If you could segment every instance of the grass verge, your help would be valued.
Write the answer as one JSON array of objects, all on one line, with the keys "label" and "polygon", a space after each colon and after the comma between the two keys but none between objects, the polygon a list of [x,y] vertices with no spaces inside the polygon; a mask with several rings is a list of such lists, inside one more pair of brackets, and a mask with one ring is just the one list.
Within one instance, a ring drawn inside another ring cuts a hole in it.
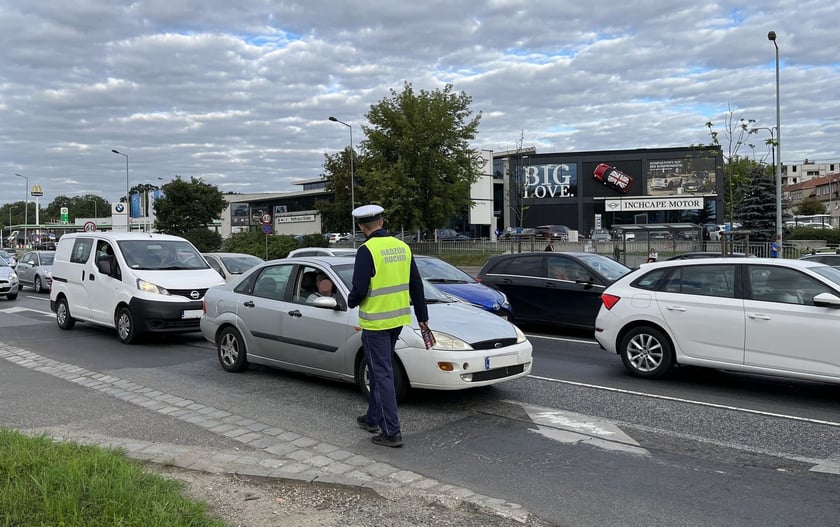
[{"label": "grass verge", "polygon": [[127,459],[122,452],[67,442],[57,442],[46,436],[30,437],[0,426],[0,527],[21,526],[158,526],[223,527],[225,523],[208,515],[206,503],[188,500],[180,494],[183,483],[145,472],[140,465]]}]

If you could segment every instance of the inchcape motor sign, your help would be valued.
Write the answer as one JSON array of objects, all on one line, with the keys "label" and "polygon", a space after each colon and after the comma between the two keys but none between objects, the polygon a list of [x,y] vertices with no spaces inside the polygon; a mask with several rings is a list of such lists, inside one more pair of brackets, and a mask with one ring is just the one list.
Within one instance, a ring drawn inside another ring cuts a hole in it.
[{"label": "inchcape motor sign", "polygon": [[681,210],[704,209],[704,201],[703,197],[694,197],[672,196],[674,197],[650,198],[609,199],[605,200],[605,211],[610,212],[635,211],[634,212],[668,210]]}]

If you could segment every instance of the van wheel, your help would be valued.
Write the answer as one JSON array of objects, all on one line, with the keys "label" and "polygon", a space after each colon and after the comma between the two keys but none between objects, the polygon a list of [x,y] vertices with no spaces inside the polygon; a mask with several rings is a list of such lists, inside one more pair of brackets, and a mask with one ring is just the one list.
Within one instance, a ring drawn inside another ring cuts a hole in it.
[{"label": "van wheel", "polygon": [[248,365],[244,341],[238,331],[232,327],[225,327],[220,331],[216,340],[217,344],[217,353],[219,362],[222,368],[229,372],[239,372],[245,369]]},{"label": "van wheel", "polygon": [[34,280],[34,282],[33,286],[36,293],[40,293],[44,291],[44,290],[40,276],[36,276]]},{"label": "van wheel", "polygon": [[138,334],[133,316],[129,308],[125,307],[121,307],[118,311],[115,321],[119,339],[124,344],[131,344],[136,342]]},{"label": "van wheel", "polygon": [[66,298],[62,296],[58,300],[56,306],[56,318],[58,327],[63,330],[68,330],[72,329],[75,323],[75,319],[70,314]]}]

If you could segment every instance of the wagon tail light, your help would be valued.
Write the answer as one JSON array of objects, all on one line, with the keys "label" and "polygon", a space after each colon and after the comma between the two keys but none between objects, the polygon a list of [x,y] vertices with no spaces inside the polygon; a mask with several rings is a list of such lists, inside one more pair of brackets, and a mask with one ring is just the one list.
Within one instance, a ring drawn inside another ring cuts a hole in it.
[{"label": "wagon tail light", "polygon": [[617,303],[620,299],[620,297],[613,295],[605,293],[601,295],[601,299],[604,306],[607,310],[611,310]]}]

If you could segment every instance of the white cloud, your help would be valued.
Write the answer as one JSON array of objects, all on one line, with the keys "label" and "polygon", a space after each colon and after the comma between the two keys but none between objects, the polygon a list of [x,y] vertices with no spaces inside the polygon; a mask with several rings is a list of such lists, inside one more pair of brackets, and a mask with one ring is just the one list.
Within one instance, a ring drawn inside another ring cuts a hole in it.
[{"label": "white cloud", "polygon": [[[0,1],[0,169],[8,190],[22,183],[12,175],[20,172],[45,189],[42,203],[91,188],[114,201],[125,191],[124,160],[111,153],[113,147],[129,155],[131,184],[171,179],[176,175],[201,178],[225,190],[246,192],[298,190],[292,182],[319,176],[324,153],[334,153],[348,144],[347,129],[326,120],[332,114],[353,125],[354,143],[360,143],[367,110],[407,80],[418,89],[436,89],[449,82],[472,97],[474,112],[483,112],[476,147],[500,150],[514,148],[522,131],[526,145],[536,145],[540,152],[682,146],[709,142],[706,121],[721,124],[728,107],[768,128],[775,125],[775,49],[766,34],[776,30],[782,63],[782,155],[785,163],[808,159],[840,161],[840,101],[835,95],[840,69],[833,40],[835,5],[826,0],[780,1],[762,3],[633,1],[629,3],[516,0],[347,3],[329,0],[303,2],[260,0],[220,1],[172,0],[37,2]],[[0,203],[18,200],[16,190],[0,195]]]}]

